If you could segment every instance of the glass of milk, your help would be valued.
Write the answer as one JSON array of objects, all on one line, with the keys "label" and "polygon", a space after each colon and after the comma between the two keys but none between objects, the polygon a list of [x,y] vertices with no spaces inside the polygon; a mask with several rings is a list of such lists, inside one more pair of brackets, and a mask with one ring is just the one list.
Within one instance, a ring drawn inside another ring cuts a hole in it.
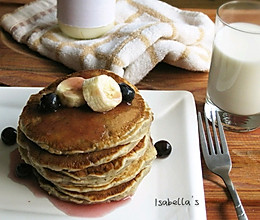
[{"label": "glass of milk", "polygon": [[227,129],[240,132],[254,130],[260,126],[260,1],[233,1],[223,4],[217,11],[215,26],[216,30],[215,35],[211,65],[209,75],[206,101],[204,109],[208,118],[210,118],[210,111],[218,111],[224,126]]}]

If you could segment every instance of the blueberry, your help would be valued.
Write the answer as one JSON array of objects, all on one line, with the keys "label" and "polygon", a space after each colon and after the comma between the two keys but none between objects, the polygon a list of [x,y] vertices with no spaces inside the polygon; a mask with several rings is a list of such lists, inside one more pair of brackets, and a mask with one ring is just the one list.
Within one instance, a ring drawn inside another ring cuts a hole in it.
[{"label": "blueberry", "polygon": [[119,83],[120,88],[122,95],[122,100],[128,103],[131,103],[135,96],[135,92],[133,88],[127,84],[125,83]]},{"label": "blueberry", "polygon": [[3,142],[7,145],[14,145],[16,142],[17,133],[16,129],[15,129],[12,127],[8,127],[4,129],[1,134],[1,138]]},{"label": "blueberry", "polygon": [[172,147],[169,142],[168,142],[164,140],[159,140],[161,141],[156,142],[154,145],[157,151],[157,158],[165,158],[169,156],[172,150]]},{"label": "blueberry", "polygon": [[57,95],[58,94],[52,93],[48,93],[50,94],[43,95],[40,101],[40,106],[41,110],[45,111],[46,112],[56,112],[61,105],[59,98]]},{"label": "blueberry", "polygon": [[32,172],[32,168],[31,165],[25,163],[21,163],[17,165],[16,170],[16,176],[20,178],[24,178],[30,176]]}]

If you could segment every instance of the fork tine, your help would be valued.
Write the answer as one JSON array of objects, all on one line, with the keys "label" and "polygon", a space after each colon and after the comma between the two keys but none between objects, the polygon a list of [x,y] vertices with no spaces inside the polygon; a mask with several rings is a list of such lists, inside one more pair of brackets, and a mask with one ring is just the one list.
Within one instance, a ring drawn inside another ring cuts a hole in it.
[{"label": "fork tine", "polygon": [[[219,143],[218,137],[216,129],[216,121],[214,117],[213,118],[213,113],[211,110],[210,115],[211,113],[212,125],[213,133],[215,144],[215,149],[217,154],[220,154],[221,153],[221,149]],[[217,115],[217,112],[214,113]]]},{"label": "fork tine", "polygon": [[210,154],[215,154],[215,151],[213,142],[211,134],[209,125],[207,117],[205,111],[204,113],[204,117],[206,126],[206,130],[208,139],[209,147]]},{"label": "fork tine", "polygon": [[206,155],[209,155],[208,145],[207,143],[205,134],[203,125],[202,120],[201,114],[202,113],[198,112],[198,119],[199,135],[201,143],[201,146],[202,152],[205,158]]},{"label": "fork tine", "polygon": [[229,154],[229,153],[228,147],[226,139],[224,132],[224,131],[221,121],[220,117],[217,111],[216,114],[217,122],[218,126],[220,139],[222,147],[223,153],[228,154]]}]

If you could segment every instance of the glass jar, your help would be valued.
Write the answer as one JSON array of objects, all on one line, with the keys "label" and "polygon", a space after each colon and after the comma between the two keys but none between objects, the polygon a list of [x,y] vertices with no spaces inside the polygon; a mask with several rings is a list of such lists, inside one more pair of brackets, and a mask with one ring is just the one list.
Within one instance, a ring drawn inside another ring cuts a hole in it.
[{"label": "glass jar", "polygon": [[87,39],[96,38],[102,35],[108,31],[114,26],[115,14],[115,10],[116,0],[57,0],[57,13],[58,23],[61,30],[67,35],[73,38],[82,39]]}]

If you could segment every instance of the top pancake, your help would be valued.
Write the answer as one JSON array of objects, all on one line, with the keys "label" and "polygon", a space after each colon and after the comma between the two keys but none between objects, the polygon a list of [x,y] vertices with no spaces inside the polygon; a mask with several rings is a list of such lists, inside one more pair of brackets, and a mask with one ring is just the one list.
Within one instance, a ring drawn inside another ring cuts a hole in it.
[{"label": "top pancake", "polygon": [[[59,79],[38,93],[30,97],[20,116],[19,123],[19,127],[26,136],[26,137],[34,142],[44,149],[56,154],[66,154],[83,153],[106,149],[141,139],[149,130],[152,119],[152,115],[151,111],[136,88],[125,80],[109,71],[103,70],[90,70],[88,71],[81,71]],[[87,79],[102,74],[108,75],[114,78],[118,83],[123,82],[129,84],[136,92],[135,97],[130,105],[124,102],[120,103],[117,107],[110,111],[103,113],[94,112],[86,105],[78,108],[62,107],[55,113],[46,113],[39,110],[39,104],[42,96],[51,92],[55,92],[57,85],[63,80],[69,77],[80,76]]]}]

